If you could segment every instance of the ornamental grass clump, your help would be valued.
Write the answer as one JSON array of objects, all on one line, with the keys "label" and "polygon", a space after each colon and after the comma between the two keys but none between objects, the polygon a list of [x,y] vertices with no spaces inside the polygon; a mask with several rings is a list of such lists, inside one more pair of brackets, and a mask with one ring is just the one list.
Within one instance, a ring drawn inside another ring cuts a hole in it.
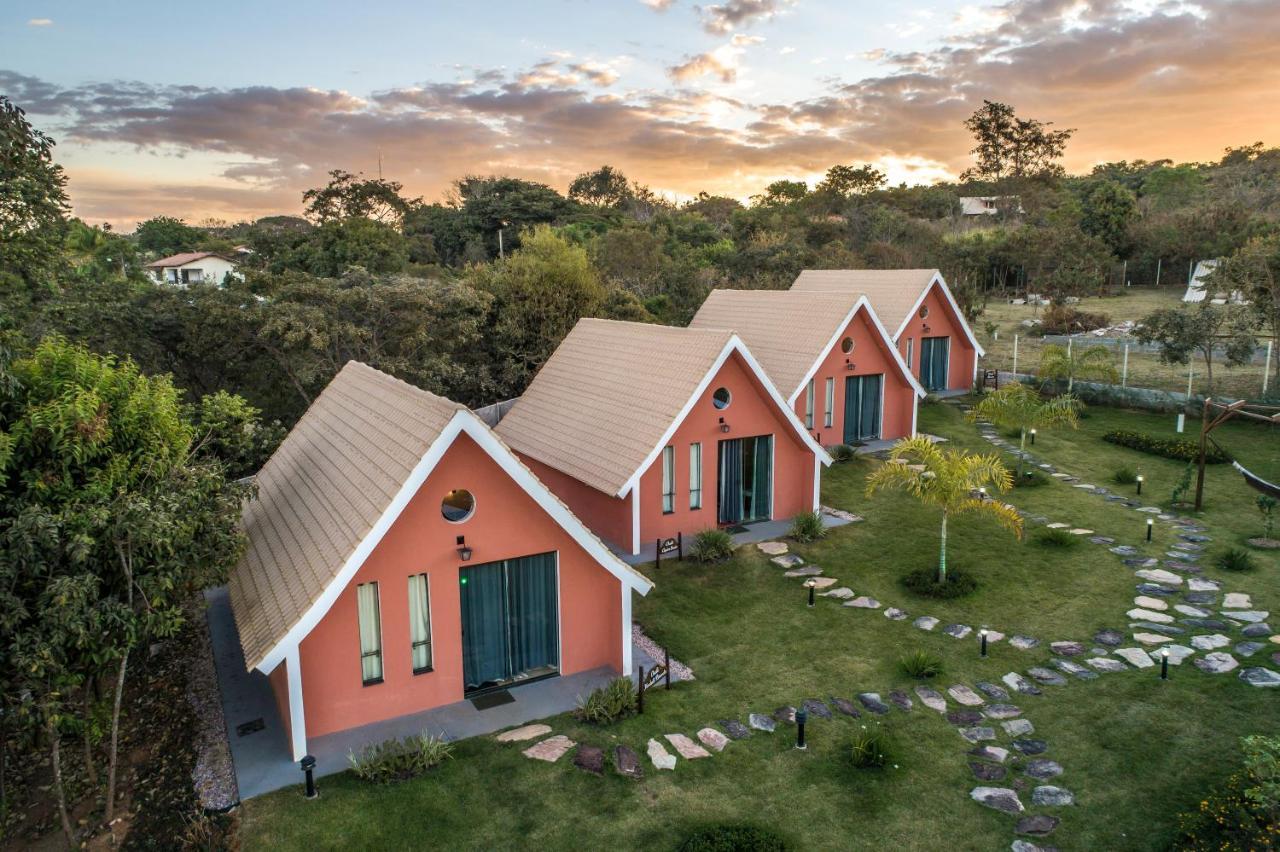
[{"label": "ornamental grass clump", "polygon": [[1256,567],[1252,555],[1243,549],[1231,548],[1220,554],[1216,562],[1217,566],[1223,570],[1238,572],[1251,571]]},{"label": "ornamental grass clump", "polygon": [[634,714],[637,706],[636,690],[628,676],[614,679],[607,684],[594,690],[585,698],[579,697],[575,714],[580,719],[585,722],[602,725],[611,723]]},{"label": "ornamental grass clump", "polygon": [[1052,529],[1043,529],[1038,531],[1035,536],[1036,542],[1042,546],[1054,548],[1067,549],[1074,547],[1079,543],[1079,538],[1064,529],[1056,528]]},{"label": "ornamental grass clump", "polygon": [[883,728],[877,723],[871,727],[863,726],[855,732],[850,742],[849,753],[852,765],[860,769],[873,769],[882,768],[889,763],[888,742]]},{"label": "ornamental grass clump", "polygon": [[400,739],[390,739],[367,746],[359,752],[348,752],[349,763],[355,775],[365,781],[382,784],[414,778],[452,757],[453,745],[438,737],[426,733]]},{"label": "ornamental grass clump", "polygon": [[803,511],[795,515],[788,535],[796,541],[803,543],[811,542],[824,537],[828,533],[819,513],[815,511]]},{"label": "ornamental grass clump", "polygon": [[1137,473],[1127,466],[1122,466],[1113,473],[1113,481],[1118,484],[1125,485],[1135,484],[1137,480]]},{"label": "ornamental grass clump", "polygon": [[698,829],[687,837],[678,848],[678,852],[787,852],[791,847],[778,835],[768,829],[756,826],[741,824],[720,824]]},{"label": "ornamental grass clump", "polygon": [[936,677],[942,672],[943,666],[941,659],[928,651],[918,650],[898,658],[898,668],[906,675],[913,678],[922,680]]},{"label": "ornamental grass clump", "polygon": [[856,453],[855,448],[847,444],[839,444],[830,448],[828,452],[832,459],[837,463],[850,461],[855,457]]},{"label": "ornamental grass clump", "polygon": [[727,559],[731,556],[733,549],[732,537],[727,531],[719,529],[706,529],[696,534],[690,549],[690,557],[696,561],[707,563],[721,561]]}]

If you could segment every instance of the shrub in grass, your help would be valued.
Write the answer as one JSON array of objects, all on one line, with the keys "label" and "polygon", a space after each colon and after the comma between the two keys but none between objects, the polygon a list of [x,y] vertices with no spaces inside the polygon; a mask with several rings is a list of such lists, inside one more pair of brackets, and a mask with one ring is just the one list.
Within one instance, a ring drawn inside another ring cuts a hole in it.
[{"label": "shrub in grass", "polygon": [[839,444],[832,447],[827,451],[835,462],[846,462],[852,460],[856,454],[855,448],[847,444]]},{"label": "shrub in grass", "polygon": [[[1199,461],[1199,446],[1197,442],[1181,439],[1163,438],[1128,430],[1115,430],[1105,433],[1102,437],[1104,441],[1133,449],[1150,454],[1182,461]],[[1233,460],[1229,455],[1211,444],[1206,453],[1206,461],[1211,464],[1226,463]]]},{"label": "shrub in grass", "polygon": [[690,550],[690,557],[697,561],[707,563],[719,561],[726,559],[732,554],[733,547],[731,535],[726,530],[716,529],[706,529],[696,534]]},{"label": "shrub in grass", "polygon": [[1241,572],[1254,570],[1255,565],[1252,555],[1246,551],[1238,548],[1230,548],[1219,555],[1216,563],[1219,568],[1229,571]]},{"label": "shrub in grass", "polygon": [[351,768],[358,778],[375,783],[385,783],[410,779],[418,776],[452,756],[453,745],[435,736],[424,733],[399,740],[391,739],[367,746],[358,753],[350,752],[348,757]]},{"label": "shrub in grass", "polygon": [[869,728],[865,726],[855,732],[851,740],[849,752],[852,764],[856,769],[883,768],[889,761],[887,738],[883,729],[878,724]]},{"label": "shrub in grass", "polygon": [[929,567],[910,572],[902,577],[900,582],[907,590],[919,596],[937,599],[953,599],[963,597],[975,591],[978,585],[975,577],[960,569],[949,566],[945,582],[938,582],[936,567]]},{"label": "shrub in grass", "polygon": [[1045,528],[1038,531],[1035,536],[1035,540],[1042,546],[1065,549],[1075,547],[1079,542],[1079,538],[1064,529],[1059,528],[1049,529]]},{"label": "shrub in grass", "polygon": [[918,650],[900,657],[898,663],[899,669],[907,676],[918,679],[926,679],[935,677],[941,673],[943,667],[941,659],[935,655],[923,650]]},{"label": "shrub in grass", "polygon": [[1277,781],[1277,767],[1280,763],[1280,739],[1255,735],[1242,738],[1244,768],[1230,776],[1225,783],[1201,799],[1197,809],[1179,815],[1177,840],[1170,848],[1180,850],[1259,850],[1276,848],[1277,814],[1280,810],[1280,785]]},{"label": "shrub in grass", "polygon": [[1021,477],[1015,476],[1013,480],[1014,487],[1036,487],[1046,485],[1050,479],[1038,471],[1026,470]]},{"label": "shrub in grass", "polygon": [[1113,474],[1113,481],[1118,484],[1125,485],[1130,485],[1136,483],[1137,479],[1137,473],[1128,467],[1119,467]]},{"label": "shrub in grass", "polygon": [[743,824],[719,824],[702,828],[687,836],[678,848],[678,852],[786,852],[790,847],[780,836],[765,828]]},{"label": "shrub in grass", "polygon": [[583,721],[601,725],[608,724],[631,715],[635,712],[637,704],[635,689],[629,677],[619,677],[607,684],[594,690],[585,698],[579,697],[575,715]]},{"label": "shrub in grass", "polygon": [[814,511],[802,511],[794,516],[793,522],[788,535],[796,541],[804,543],[813,541],[824,537],[827,531],[818,512]]}]

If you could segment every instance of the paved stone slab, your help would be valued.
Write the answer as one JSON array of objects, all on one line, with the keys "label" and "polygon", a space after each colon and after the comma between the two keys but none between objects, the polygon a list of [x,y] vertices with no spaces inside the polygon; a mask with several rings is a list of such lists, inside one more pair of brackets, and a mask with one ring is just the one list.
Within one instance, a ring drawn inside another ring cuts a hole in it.
[{"label": "paved stone slab", "polygon": [[1032,796],[1032,800],[1035,805],[1044,806],[1069,806],[1074,804],[1074,795],[1066,789],[1050,785],[1045,785],[1034,788]]},{"label": "paved stone slab", "polygon": [[1210,580],[1194,577],[1189,579],[1187,584],[1190,592],[1215,592],[1221,590],[1221,583],[1215,580]]},{"label": "paved stone slab", "polygon": [[1263,688],[1271,688],[1280,687],[1280,673],[1263,667],[1249,667],[1241,670],[1239,678],[1252,686]]},{"label": "paved stone slab", "polygon": [[792,568],[804,563],[804,559],[796,554],[785,554],[772,557],[770,561],[779,566],[785,568]]},{"label": "paved stone slab", "polygon": [[1099,630],[1094,636],[1094,641],[1107,646],[1117,646],[1123,642],[1124,636],[1120,631],[1108,628]]},{"label": "paved stone slab", "polygon": [[1126,670],[1126,666],[1118,661],[1105,657],[1091,657],[1084,662],[1099,671],[1106,672],[1121,672]]},{"label": "paved stone slab", "polygon": [[1153,661],[1159,663],[1165,657],[1163,652],[1167,651],[1170,664],[1175,665],[1179,665],[1187,658],[1195,654],[1195,650],[1184,645],[1173,644],[1164,646],[1158,650],[1152,650],[1149,655]]},{"label": "paved stone slab", "polygon": [[1138,577],[1156,583],[1169,586],[1180,586],[1183,582],[1183,578],[1169,571],[1156,568],[1158,569],[1142,569],[1135,572]]},{"label": "paved stone slab", "polygon": [[1242,635],[1249,638],[1260,638],[1269,636],[1271,633],[1271,627],[1265,623],[1252,623],[1246,625],[1241,631]]},{"label": "paved stone slab", "polygon": [[569,750],[575,746],[575,742],[563,735],[556,735],[540,742],[526,749],[521,753],[526,757],[551,763],[555,762]]},{"label": "paved stone slab", "polygon": [[1028,674],[1037,681],[1046,685],[1061,686],[1067,683],[1066,679],[1060,674],[1044,667],[1032,667],[1028,669]]},{"label": "paved stone slab", "polygon": [[838,579],[831,577],[813,577],[810,582],[812,583],[814,589],[819,590],[826,589],[834,585],[838,582]]},{"label": "paved stone slab", "polygon": [[1238,667],[1238,662],[1227,652],[1211,652],[1203,657],[1193,661],[1197,668],[1208,673],[1215,674],[1227,673]]},{"label": "paved stone slab", "polygon": [[890,702],[904,711],[909,712],[913,710],[913,703],[910,698],[904,691],[895,689],[890,691],[888,695]]},{"label": "paved stone slab", "polygon": [[821,593],[823,597],[830,597],[839,600],[846,600],[855,596],[853,590],[847,587],[841,587]]},{"label": "paved stone slab", "polygon": [[1035,638],[1022,635],[1014,635],[1008,640],[1011,646],[1020,650],[1029,650],[1035,648],[1040,644],[1040,640]]},{"label": "paved stone slab", "polygon": [[1120,657],[1133,666],[1137,668],[1147,668],[1154,665],[1146,650],[1138,648],[1119,648],[1112,653]]},{"label": "paved stone slab", "polygon": [[[1059,818],[1048,815],[1036,814],[1026,816],[1019,819],[1015,827],[1015,833],[1020,835],[1040,837],[1049,835],[1055,830],[1059,823]],[[1042,852],[1042,848],[1016,839],[1012,847],[1012,852]]]},{"label": "paved stone slab", "polygon": [[1096,673],[1075,662],[1059,658],[1054,658],[1051,662],[1056,668],[1065,673],[1069,674],[1082,680],[1092,680],[1098,677]]},{"label": "paved stone slab", "polygon": [[595,746],[583,745],[578,747],[572,763],[578,768],[595,775],[602,775],[604,766],[604,754],[602,749]]},{"label": "paved stone slab", "polygon": [[900,621],[905,620],[908,616],[907,612],[901,609],[894,607],[889,607],[884,610],[883,615],[891,620]]},{"label": "paved stone slab", "polygon": [[993,683],[985,681],[980,681],[975,684],[977,689],[987,697],[996,701],[1007,701],[1010,697],[1008,691],[1001,687]]},{"label": "paved stone slab", "polygon": [[1047,524],[1047,529],[1065,529],[1069,527],[1069,524],[1064,523],[1060,522],[1055,522]]},{"label": "paved stone slab", "polygon": [[1184,604],[1175,604],[1173,608],[1180,614],[1197,618],[1205,618],[1209,617],[1211,613],[1207,610],[1197,607]]},{"label": "paved stone slab", "polygon": [[1023,754],[1028,756],[1032,756],[1042,754],[1049,749],[1047,743],[1041,739],[1021,738],[1013,741],[1014,748]]},{"label": "paved stone slab", "polygon": [[1135,608],[1127,611],[1126,615],[1131,619],[1161,624],[1173,623],[1174,618],[1168,614],[1139,608]]},{"label": "paved stone slab", "polygon": [[951,724],[961,727],[967,727],[976,725],[982,722],[984,718],[982,713],[976,710],[960,709],[949,711],[945,714],[946,721]]},{"label": "paved stone slab", "polygon": [[1167,603],[1161,599],[1143,595],[1139,595],[1133,599],[1136,606],[1144,609],[1158,611],[1165,611],[1170,607]]},{"label": "paved stone slab", "polygon": [[729,742],[729,739],[719,731],[713,728],[708,727],[698,730],[697,735],[698,739],[707,747],[717,752],[722,751]]},{"label": "paved stone slab", "polygon": [[829,703],[836,711],[848,716],[855,718],[859,718],[861,713],[851,702],[846,699],[837,697],[829,697]]},{"label": "paved stone slab", "polygon": [[934,629],[939,622],[937,618],[929,616],[922,616],[915,619],[913,623],[914,626],[922,630],[930,631]]},{"label": "paved stone slab", "polygon": [[1223,620],[1217,619],[1185,618],[1181,619],[1182,623],[1189,626],[1207,630],[1212,630],[1219,631],[1232,629],[1238,625]]},{"label": "paved stone slab", "polygon": [[803,701],[801,705],[808,715],[810,720],[817,718],[822,719],[828,719],[832,718],[832,714],[831,710],[826,703],[816,698],[810,698]]},{"label": "paved stone slab", "polygon": [[749,724],[752,729],[759,730],[772,733],[776,727],[776,721],[769,716],[763,714],[751,713],[748,719]]},{"label": "paved stone slab", "polygon": [[1112,537],[1108,536],[1096,535],[1090,538],[1091,543],[1102,545],[1111,545],[1115,543],[1116,539]]},{"label": "paved stone slab", "polygon": [[1165,636],[1181,636],[1186,632],[1184,628],[1179,627],[1166,623],[1160,623],[1149,621],[1129,622],[1129,628],[1136,630],[1143,630],[1159,634]]},{"label": "paved stone slab", "polygon": [[1269,615],[1268,611],[1246,610],[1234,610],[1230,611],[1223,611],[1222,615],[1234,621],[1243,622],[1258,623],[1265,622]]},{"label": "paved stone slab", "polygon": [[650,739],[647,744],[647,754],[656,769],[663,770],[674,770],[676,765],[676,757],[667,752],[661,743],[656,739]]},{"label": "paved stone slab", "polygon": [[638,754],[628,746],[619,744],[613,748],[613,760],[615,769],[618,774],[627,777],[638,779],[643,777],[643,769]]},{"label": "paved stone slab", "polygon": [[994,740],[996,736],[994,729],[990,727],[982,726],[975,726],[971,727],[963,728],[958,729],[961,736],[971,743],[977,743],[981,741]]},{"label": "paved stone slab", "polygon": [[776,709],[773,714],[774,720],[786,724],[795,724],[795,718],[796,708],[790,705],[786,705]]},{"label": "paved stone slab", "polygon": [[1144,644],[1155,645],[1172,641],[1171,637],[1150,633],[1138,632],[1133,634],[1134,640]]},{"label": "paved stone slab", "polygon": [[1027,775],[1038,780],[1046,780],[1061,775],[1064,771],[1062,766],[1055,761],[1041,758],[1028,761],[1021,770]]},{"label": "paved stone slab", "polygon": [[1050,648],[1053,653],[1065,656],[1081,656],[1085,651],[1083,644],[1073,641],[1058,641],[1050,643]]},{"label": "paved stone slab", "polygon": [[499,742],[517,742],[529,740],[549,734],[552,730],[550,726],[543,724],[530,724],[502,732],[494,737]]},{"label": "paved stone slab", "polygon": [[690,760],[709,757],[712,756],[707,750],[687,736],[680,733],[673,733],[664,735],[681,757]]},{"label": "paved stone slab", "polygon": [[987,807],[1009,814],[1023,813],[1024,807],[1013,789],[985,786],[974,787],[970,795],[973,800]]},{"label": "paved stone slab", "polygon": [[976,746],[967,753],[982,759],[999,763],[1003,763],[1007,758],[1009,753],[1007,749],[997,746],[985,744]]},{"label": "paved stone slab", "polygon": [[879,715],[883,715],[889,713],[889,708],[881,699],[878,693],[868,693],[859,693],[857,698],[869,712]]},{"label": "paved stone slab", "polygon": [[1139,552],[1137,548],[1130,545],[1118,545],[1109,548],[1109,551],[1114,554],[1122,556],[1136,556]]},{"label": "paved stone slab", "polygon": [[1094,531],[1090,529],[1084,528],[1073,528],[1069,530],[1072,535],[1083,536],[1089,535],[1093,535]]},{"label": "paved stone slab", "polygon": [[1249,657],[1268,646],[1263,642],[1247,641],[1236,644],[1233,650],[1237,654],[1243,657]]},{"label": "paved stone slab", "polygon": [[1191,638],[1191,645],[1198,650],[1212,650],[1224,647],[1231,644],[1231,639],[1225,635],[1219,634],[1212,634],[1210,635],[1199,635]]},{"label": "paved stone slab", "polygon": [[771,556],[780,556],[788,553],[789,547],[785,542],[775,541],[766,541],[755,544],[759,551]]},{"label": "paved stone slab", "polygon": [[914,690],[917,696],[924,705],[929,708],[941,713],[945,713],[947,708],[947,704],[945,699],[940,692],[928,687],[922,686],[916,686]]},{"label": "paved stone slab", "polygon": [[970,761],[969,766],[973,775],[977,780],[984,781],[1003,781],[1007,774],[1007,769],[1000,765],[976,761]]},{"label": "paved stone slab", "polygon": [[952,699],[965,706],[979,706],[985,703],[983,698],[978,695],[969,687],[963,684],[958,684],[950,687],[946,690]]},{"label": "paved stone slab", "polygon": [[845,603],[844,606],[849,607],[869,609],[879,609],[881,605],[879,601],[869,596],[859,596]]},{"label": "paved stone slab", "polygon": [[822,569],[815,565],[807,565],[803,567],[785,571],[783,576],[791,578],[808,577],[815,577],[822,574]]},{"label": "paved stone slab", "polygon": [[1034,695],[1038,695],[1043,694],[1041,690],[1017,672],[1010,672],[1002,677],[1002,681],[1011,689],[1023,694]]},{"label": "paved stone slab", "polygon": [[1252,604],[1250,594],[1240,593],[1228,593],[1224,595],[1223,604],[1223,608],[1240,609],[1252,609]]},{"label": "paved stone slab", "polygon": [[950,624],[943,628],[942,632],[954,638],[961,639],[966,638],[972,631],[971,626],[960,624]]},{"label": "paved stone slab", "polygon": [[1022,718],[1001,722],[1001,726],[1009,736],[1026,736],[1034,733],[1034,727],[1030,720]]},{"label": "paved stone slab", "polygon": [[729,737],[735,740],[745,739],[751,735],[750,729],[739,721],[735,719],[727,720],[721,719],[719,723]]},{"label": "paved stone slab", "polygon": [[1216,592],[1209,590],[1203,591],[1189,591],[1184,594],[1184,598],[1188,603],[1200,605],[1211,605],[1216,602],[1217,598]]},{"label": "paved stone slab", "polygon": [[1020,716],[1022,713],[1021,709],[1015,705],[1009,704],[992,704],[985,708],[983,712],[985,716],[992,719],[999,720],[1005,720],[1014,718]]}]

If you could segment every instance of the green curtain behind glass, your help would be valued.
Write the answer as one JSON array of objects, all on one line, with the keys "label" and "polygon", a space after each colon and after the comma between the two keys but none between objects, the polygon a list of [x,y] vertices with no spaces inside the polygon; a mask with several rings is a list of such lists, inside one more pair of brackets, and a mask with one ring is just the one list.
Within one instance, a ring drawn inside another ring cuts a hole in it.
[{"label": "green curtain behind glass", "polygon": [[509,561],[507,565],[512,620],[510,632],[512,675],[559,664],[558,646],[556,561],[553,552]]},{"label": "green curtain behind glass", "polygon": [[772,449],[772,436],[761,436],[754,439],[753,479],[751,489],[751,520],[767,519],[770,513],[771,495]]},{"label": "green curtain behind glass", "polygon": [[719,511],[719,522],[723,524],[735,524],[740,522],[743,516],[742,495],[742,442],[739,438],[719,441],[719,491],[718,495]]},{"label": "green curtain behind glass", "polygon": [[500,562],[463,568],[460,574],[462,582],[460,586],[463,638],[464,685],[467,690],[477,689],[484,684],[508,679],[510,671],[507,634],[508,614],[504,564]]}]

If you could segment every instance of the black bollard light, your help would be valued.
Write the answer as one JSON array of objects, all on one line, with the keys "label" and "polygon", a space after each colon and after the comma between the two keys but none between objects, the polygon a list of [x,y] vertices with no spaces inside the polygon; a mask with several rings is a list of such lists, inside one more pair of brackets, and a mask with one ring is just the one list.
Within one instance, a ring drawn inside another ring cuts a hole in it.
[{"label": "black bollard light", "polygon": [[1162,680],[1168,680],[1169,650],[1166,648],[1162,650],[1161,675]]},{"label": "black bollard light", "polygon": [[1147,527],[1146,530],[1146,541],[1151,543],[1154,523],[1154,519],[1148,518],[1146,522]]},{"label": "black bollard light", "polygon": [[979,633],[980,637],[980,656],[985,659],[988,655],[988,631],[986,628],[982,628]]},{"label": "black bollard light", "polygon": [[1140,496],[1142,494],[1142,490],[1144,479],[1143,475],[1140,474],[1136,476],[1136,494]]},{"label": "black bollard light", "polygon": [[643,715],[644,711],[645,685],[645,671],[643,666],[639,666],[637,694],[637,710],[638,714]]},{"label": "black bollard light", "polygon": [[1033,428],[1029,430],[1030,443],[1033,447],[1035,445],[1036,433],[1036,429]]},{"label": "black bollard light", "polygon": [[805,736],[805,727],[807,720],[807,711],[802,708],[796,711],[795,717],[797,725],[797,736],[796,749],[801,750],[807,750],[807,746]]},{"label": "black bollard light", "polygon": [[316,763],[316,757],[309,755],[305,755],[300,762],[301,769],[305,775],[305,798],[310,799],[314,799],[318,797],[318,792],[316,788],[314,776],[314,770]]},{"label": "black bollard light", "polygon": [[816,581],[811,578],[805,581],[804,585],[808,590],[808,607],[812,609],[815,605],[815,597]]}]

